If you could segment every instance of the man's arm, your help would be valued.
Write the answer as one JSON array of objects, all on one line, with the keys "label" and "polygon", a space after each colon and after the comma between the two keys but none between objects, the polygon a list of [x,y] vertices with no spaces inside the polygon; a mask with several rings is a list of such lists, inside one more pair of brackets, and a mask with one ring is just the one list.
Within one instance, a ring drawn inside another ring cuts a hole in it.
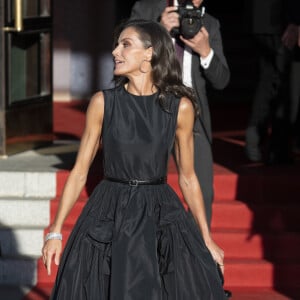
[{"label": "man's arm", "polygon": [[298,28],[300,24],[300,7],[299,0],[288,0],[287,5],[287,11],[286,15],[287,19],[287,24],[282,36],[282,41],[285,46],[290,49],[293,49],[297,44],[299,40],[298,39],[299,28]]},{"label": "man's arm", "polygon": [[[202,65],[201,67],[199,56],[197,63],[194,59],[193,64],[195,63],[199,64],[200,70],[213,87],[217,89],[221,89],[225,88],[229,81],[230,77],[230,73],[228,65],[225,57],[223,51],[222,40],[220,30],[220,25],[218,20],[209,15],[206,15],[207,22],[204,23],[204,25],[207,30],[209,34],[209,45],[214,50],[214,54],[208,68],[204,69]],[[166,0],[140,0],[135,2],[134,6],[133,6],[130,18],[133,19],[137,19],[142,18],[152,20],[158,20],[164,11],[166,7]],[[193,45],[186,43],[194,50]]]},{"label": "man's arm", "polygon": [[212,25],[210,29],[210,45],[214,52],[213,57],[208,67],[203,70],[204,75],[213,87],[217,89],[221,89],[225,88],[228,84],[230,79],[230,71],[224,53],[219,21],[215,19],[213,19]]},{"label": "man's arm", "polygon": [[159,20],[161,14],[165,8],[166,6],[166,1],[164,0],[139,0],[134,3],[134,4],[131,11],[130,19],[144,19],[148,20],[157,21]]},{"label": "man's arm", "polygon": [[220,26],[218,20],[209,15],[204,16],[206,19],[204,24],[205,30],[202,29],[193,39],[183,41],[188,45],[193,51],[203,58],[202,56],[204,52],[202,52],[205,35],[207,35],[206,39],[208,39],[208,44],[211,50],[212,49],[214,53],[210,62],[208,66],[201,65],[200,59],[194,54],[192,65],[196,64],[199,65],[199,71],[212,86],[216,89],[222,89],[226,87],[230,79],[230,71],[223,51],[222,40],[220,30]]}]

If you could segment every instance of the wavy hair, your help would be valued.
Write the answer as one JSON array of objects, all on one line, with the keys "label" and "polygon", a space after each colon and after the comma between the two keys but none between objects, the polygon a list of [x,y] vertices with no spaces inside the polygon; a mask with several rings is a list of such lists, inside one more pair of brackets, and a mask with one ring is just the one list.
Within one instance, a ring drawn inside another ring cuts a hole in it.
[{"label": "wavy hair", "polygon": [[[151,47],[153,48],[153,53],[151,61],[152,71],[152,78],[154,86],[158,89],[158,100],[161,106],[164,110],[168,111],[167,95],[172,94],[179,98],[186,97],[191,100],[195,109],[195,115],[199,115],[199,111],[195,96],[194,90],[184,85],[182,81],[182,70],[176,55],[174,45],[170,35],[166,29],[157,22],[139,19],[141,20],[131,20],[123,22],[116,28],[114,36],[114,48],[117,44],[118,38],[123,30],[130,27],[134,28],[138,34],[140,39],[144,45],[145,49]],[[128,82],[128,79],[124,76],[115,76],[114,79],[117,86],[122,85]]]}]

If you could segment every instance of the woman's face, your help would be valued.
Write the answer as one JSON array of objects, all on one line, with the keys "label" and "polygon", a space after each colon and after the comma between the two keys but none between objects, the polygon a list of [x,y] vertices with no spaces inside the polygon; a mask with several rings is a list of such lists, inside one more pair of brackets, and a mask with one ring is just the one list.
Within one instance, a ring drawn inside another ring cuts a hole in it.
[{"label": "woman's face", "polygon": [[151,59],[151,52],[150,48],[145,49],[143,44],[136,30],[132,27],[129,27],[122,31],[119,37],[117,46],[112,53],[114,57],[115,67],[114,74],[120,76],[137,75],[141,75],[140,66],[145,60],[150,61]]}]

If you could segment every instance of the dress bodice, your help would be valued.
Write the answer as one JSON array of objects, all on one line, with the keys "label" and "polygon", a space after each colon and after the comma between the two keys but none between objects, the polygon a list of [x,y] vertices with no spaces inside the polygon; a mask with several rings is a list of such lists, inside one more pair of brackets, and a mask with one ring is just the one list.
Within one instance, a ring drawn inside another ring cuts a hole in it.
[{"label": "dress bodice", "polygon": [[103,154],[104,161],[103,163],[105,176],[123,179],[131,179],[148,180],[162,177],[167,175],[168,159],[173,146],[176,128],[179,99],[171,95],[167,99],[168,112],[159,105],[157,93],[147,96],[138,96],[128,93],[123,86],[116,88],[104,91],[105,105],[102,136]]}]

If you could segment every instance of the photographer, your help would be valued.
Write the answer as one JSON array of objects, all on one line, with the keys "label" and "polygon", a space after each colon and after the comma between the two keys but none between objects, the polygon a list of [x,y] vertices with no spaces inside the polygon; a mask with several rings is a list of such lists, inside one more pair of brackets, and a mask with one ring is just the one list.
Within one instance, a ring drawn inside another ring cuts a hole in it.
[{"label": "photographer", "polygon": [[[229,82],[230,72],[223,51],[219,20],[206,13],[202,17],[201,21],[203,25],[193,38],[187,39],[183,38],[181,34],[174,39],[178,49],[183,44],[183,59],[182,63],[183,75],[183,80],[186,85],[194,88],[197,98],[200,114],[195,123],[194,150],[194,154],[195,170],[202,188],[208,222],[210,225],[212,213],[213,189],[213,163],[211,147],[212,140],[212,136],[209,107],[206,90],[207,83],[215,89],[224,89]],[[194,5],[194,9],[201,8],[203,0],[185,1],[182,3],[173,2],[172,6],[168,6],[167,0],[141,0],[135,2],[131,14],[131,19],[149,19],[159,21],[172,35],[174,28],[179,28],[180,33],[180,16],[177,11],[177,6],[173,6],[179,4],[183,7]]]}]

